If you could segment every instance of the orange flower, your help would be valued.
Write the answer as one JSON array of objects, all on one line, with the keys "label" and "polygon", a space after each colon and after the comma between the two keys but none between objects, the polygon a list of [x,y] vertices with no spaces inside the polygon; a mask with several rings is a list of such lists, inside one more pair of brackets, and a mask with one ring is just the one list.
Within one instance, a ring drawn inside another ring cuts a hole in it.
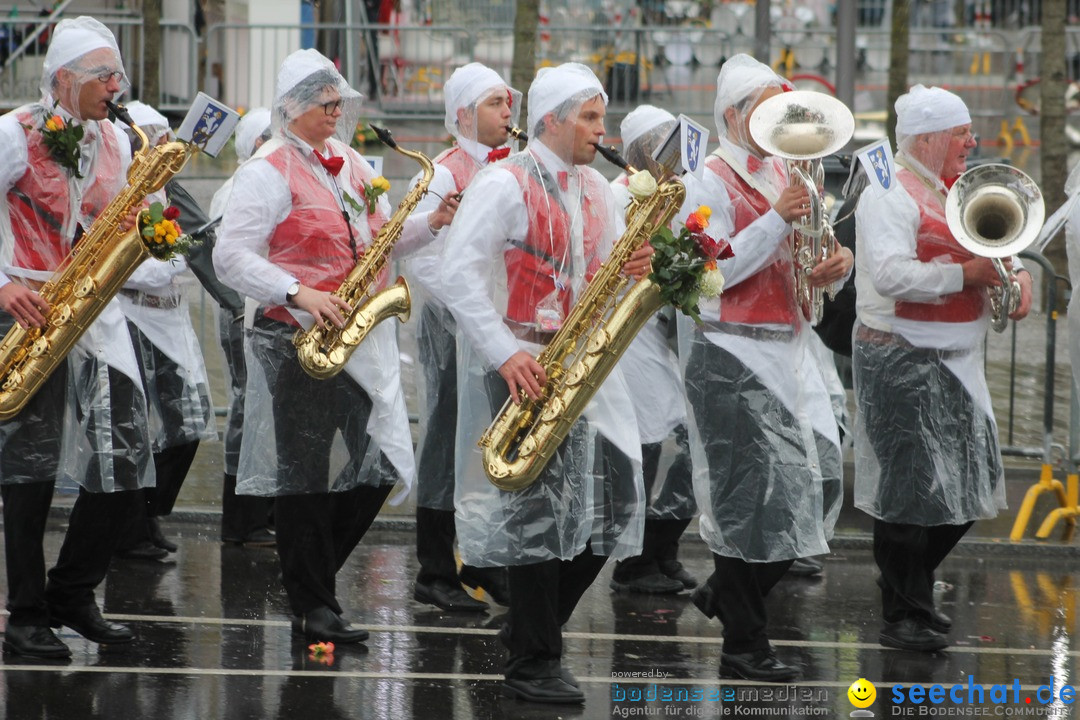
[{"label": "orange flower", "polygon": [[717,265],[715,260],[708,260],[704,265],[704,271],[713,271],[717,269]]},{"label": "orange flower", "polygon": [[703,217],[696,212],[689,214],[684,224],[687,230],[693,233],[699,233],[709,226],[707,219]]},{"label": "orange flower", "polygon": [[45,121],[45,128],[50,131],[56,132],[64,129],[64,120],[58,115],[53,115]]}]

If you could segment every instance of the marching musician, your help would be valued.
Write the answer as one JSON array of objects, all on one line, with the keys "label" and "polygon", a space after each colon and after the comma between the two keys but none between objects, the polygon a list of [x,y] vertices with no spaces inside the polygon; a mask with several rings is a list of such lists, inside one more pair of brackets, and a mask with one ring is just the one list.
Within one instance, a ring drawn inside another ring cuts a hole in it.
[{"label": "marching musician", "polygon": [[[513,492],[500,490],[487,481],[477,440],[508,397],[538,399],[548,377],[534,357],[554,336],[589,280],[612,250],[621,222],[607,181],[589,166],[603,135],[607,96],[593,72],[581,64],[571,63],[539,71],[528,93],[528,148],[486,168],[473,179],[446,239],[442,257],[441,292],[457,323],[459,346],[455,506],[458,545],[465,564],[484,567],[509,567],[510,611],[499,637],[509,650],[503,693],[531,702],[582,703],[585,697],[563,664],[561,628],[609,556],[617,559],[640,552],[643,510],[640,474],[640,447],[629,390],[616,367],[532,486]],[[638,277],[649,272],[651,247],[634,252],[623,271]]]},{"label": "marching musician", "polygon": [[[212,293],[219,306],[218,321],[219,341],[225,356],[229,373],[230,391],[229,413],[224,438],[224,474],[222,494],[221,538],[223,542],[251,547],[274,547],[276,539],[269,527],[269,518],[273,505],[272,498],[236,494],[237,472],[243,428],[245,388],[247,374],[244,359],[244,299],[231,288],[222,287],[219,292]],[[235,145],[238,164],[243,164],[272,136],[271,115],[269,108],[256,108],[247,112],[236,126]],[[211,198],[210,218],[221,218],[229,201],[235,177],[234,173]],[[191,256],[192,270],[198,273],[203,264],[203,252],[197,249]],[[206,271],[213,272],[212,262]]]},{"label": "marching musician", "polygon": [[[701,533],[713,554],[715,572],[691,597],[706,616],[718,616],[724,629],[720,674],[760,681],[787,681],[797,677],[797,669],[779,660],[768,639],[765,597],[795,559],[824,553],[839,510],[842,467],[838,432],[827,391],[807,341],[812,332],[796,301],[790,223],[809,213],[806,187],[790,183],[782,160],[767,155],[749,134],[749,118],[761,102],[785,91],[785,82],[767,66],[745,55],[736,55],[724,64],[718,77],[714,115],[720,146],[706,161],[703,180],[689,183],[682,218],[701,204],[713,209],[708,234],[729,241],[735,256],[718,264],[725,280],[723,298],[700,302],[702,325],[681,321],[679,339],[689,405],[695,493],[701,513]],[[854,263],[850,251],[843,250],[817,266],[809,279],[815,286],[828,286],[844,279]]]},{"label": "marching musician", "polygon": [[[648,506],[645,520],[642,554],[617,562],[611,582],[612,589],[643,593],[674,593],[697,587],[697,582],[677,559],[679,539],[696,513],[686,423],[686,401],[677,357],[668,344],[668,338],[674,336],[673,317],[669,311],[662,311],[647,323],[627,349],[620,361],[620,366],[629,386],[636,388],[634,407],[642,448],[644,488]],[[671,113],[651,105],[642,105],[628,114],[620,125],[625,158],[631,167],[649,170],[659,181],[664,171],[651,155],[679,123]],[[618,208],[627,208],[631,201],[628,176],[623,172],[610,183]],[[664,480],[657,485],[660,468],[667,468]]]},{"label": "marching musician", "polygon": [[[362,100],[325,57],[311,49],[292,52],[279,68],[273,110],[274,136],[237,172],[214,253],[214,266],[222,280],[258,304],[246,351],[248,382],[237,488],[239,494],[275,497],[275,520],[283,580],[293,614],[293,635],[312,641],[361,643],[369,634],[345,622],[335,589],[335,576],[366,531],[398,479],[409,489],[415,476],[411,438],[400,382],[398,350],[391,323],[378,324],[353,354],[344,372],[331,379],[315,380],[303,370],[291,339],[299,328],[313,325],[342,327],[351,308],[331,291],[337,289],[392,214],[386,196],[377,193],[373,169],[342,140],[353,137]],[[404,221],[401,243],[422,244],[451,219],[453,208],[443,203],[436,211]],[[347,451],[345,460],[330,451],[338,438]]]},{"label": "marching musician", "polygon": [[[1001,285],[991,259],[973,256],[956,241],[946,219],[944,206],[949,187],[965,169],[969,153],[976,147],[969,111],[961,98],[943,89],[918,85],[897,99],[897,168],[892,189],[880,197],[865,191],[857,207],[857,317],[853,345],[854,382],[857,407],[855,434],[855,505],[874,517],[874,556],[879,568],[884,625],[878,639],[885,646],[930,652],[947,647],[951,619],[934,606],[934,571],[977,519],[992,518],[1005,506],[1004,476],[996,425],[984,371],[983,346],[991,312],[986,288]],[[1009,317],[1017,321],[1027,315],[1031,302],[1031,275],[1022,269],[1016,274],[1022,291],[1019,306]]]},{"label": "marching musician", "polygon": [[[154,485],[146,402],[132,344],[117,300],[111,301],[25,407],[11,419],[0,422],[0,493],[3,503],[9,615],[3,645],[5,651],[30,657],[67,658],[72,652],[48,627],[66,625],[95,643],[130,643],[136,636],[129,626],[103,620],[93,592],[106,575],[110,560],[142,495],[134,490]],[[94,220],[125,186],[131,151],[126,138],[109,121],[107,104],[129,85],[114,36],[104,25],[89,16],[63,20],[55,27],[42,71],[41,100],[0,117],[0,204],[0,332],[6,333],[16,323],[25,328],[45,326],[50,304],[38,291]],[[56,479],[78,483],[79,489],[59,556],[46,581],[43,538]],[[135,215],[131,212],[125,223],[134,225]]]},{"label": "marching musician", "polygon": [[[151,258],[138,267],[120,291],[119,302],[128,324],[147,395],[156,486],[143,491],[145,501],[138,509],[129,533],[118,549],[120,556],[139,559],[160,559],[177,550],[176,544],[164,537],[158,518],[171,513],[201,440],[214,440],[217,436],[203,355],[190,317],[184,284],[187,259],[181,255],[167,261]],[[150,147],[170,141],[171,133],[167,119],[151,106],[135,101],[125,105],[129,115],[148,137]],[[171,185],[150,197],[169,206]],[[195,231],[192,218],[181,217],[184,227]],[[131,130],[132,143],[138,142]]]},{"label": "marching musician", "polygon": [[[438,239],[410,261],[410,276],[423,291],[424,302],[417,330],[419,358],[425,381],[419,385],[423,395],[418,462],[416,531],[417,553],[420,567],[415,585],[414,598],[449,611],[484,611],[489,605],[468,595],[460,586],[482,587],[494,601],[502,605],[509,604],[505,569],[462,566],[459,574],[455,561],[454,490],[454,433],[447,431],[457,425],[456,325],[443,300],[439,284],[439,255],[447,229],[442,230]],[[455,70],[443,88],[445,100],[445,126],[456,144],[435,158],[435,176],[415,212],[422,213],[435,209],[442,198],[462,194],[477,173],[489,163],[508,156],[509,125],[515,125],[522,93],[510,89],[498,73],[475,61]],[[421,293],[413,292],[414,303]]]}]

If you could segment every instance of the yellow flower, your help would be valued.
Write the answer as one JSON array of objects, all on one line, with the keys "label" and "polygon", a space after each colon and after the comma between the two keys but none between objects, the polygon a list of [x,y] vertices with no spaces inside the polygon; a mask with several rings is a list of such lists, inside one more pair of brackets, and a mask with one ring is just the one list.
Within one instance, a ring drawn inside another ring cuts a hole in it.
[{"label": "yellow flower", "polygon": [[45,127],[48,131],[55,132],[59,129],[56,125],[53,119],[46,120]]},{"label": "yellow flower", "polygon": [[176,236],[172,235],[170,235],[166,237],[166,242],[171,245],[176,243]]},{"label": "yellow flower", "polygon": [[711,218],[711,208],[705,205],[701,205],[696,211],[697,213],[707,221]]},{"label": "yellow flower", "polygon": [[390,188],[390,183],[384,176],[379,176],[372,180],[371,186],[375,188],[380,190],[386,193]]}]

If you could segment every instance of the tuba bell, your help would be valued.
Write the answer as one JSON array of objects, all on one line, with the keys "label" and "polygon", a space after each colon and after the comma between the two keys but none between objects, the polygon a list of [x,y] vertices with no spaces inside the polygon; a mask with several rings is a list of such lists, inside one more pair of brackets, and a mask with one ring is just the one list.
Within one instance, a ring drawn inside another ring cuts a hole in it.
[{"label": "tuba bell", "polygon": [[807,217],[793,222],[791,237],[797,301],[805,318],[815,325],[822,317],[824,294],[822,288],[809,286],[809,275],[817,265],[831,257],[837,251],[837,242],[827,217],[828,209],[821,190],[824,182],[824,171],[821,159],[837,152],[847,144],[854,132],[854,118],[850,110],[836,98],[813,91],[794,91],[779,94],[762,102],[750,118],[749,129],[754,141],[767,153],[785,159],[789,179],[805,186],[810,199],[810,211]]},{"label": "tuba bell", "polygon": [[1020,286],[1012,272],[1005,268],[1002,259],[1015,255],[1033,243],[1039,235],[1045,219],[1045,209],[1042,194],[1035,182],[1026,174],[1011,166],[1003,164],[984,164],[970,169],[960,176],[949,191],[945,204],[946,218],[950,230],[960,245],[975,255],[992,259],[1002,283],[1000,287],[988,287],[992,312],[991,325],[996,332],[1002,332],[1008,324],[1008,316],[1016,310],[1020,301]]}]

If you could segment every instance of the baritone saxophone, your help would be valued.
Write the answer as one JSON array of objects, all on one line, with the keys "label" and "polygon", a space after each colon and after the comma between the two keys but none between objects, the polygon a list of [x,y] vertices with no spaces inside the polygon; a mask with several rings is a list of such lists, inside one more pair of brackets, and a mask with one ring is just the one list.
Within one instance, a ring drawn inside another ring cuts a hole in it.
[{"label": "baritone saxophone", "polygon": [[[520,390],[520,405],[508,399],[477,444],[483,449],[483,465],[490,482],[502,490],[515,491],[529,487],[538,477],[584,409],[636,335],[662,305],[658,286],[647,277],[637,281],[623,294],[631,280],[620,273],[625,262],[660,228],[667,225],[683,203],[686,187],[675,177],[661,182],[654,194],[645,198],[633,198],[626,212],[627,228],[554,337],[536,358],[548,377],[538,400],[533,400]],[[635,171],[611,149],[598,147],[605,157],[631,173]]]},{"label": "baritone saxophone", "polygon": [[124,231],[125,221],[130,212],[142,204],[146,196],[161,189],[170,178],[180,171],[199,147],[192,143],[173,141],[149,149],[148,137],[131,119],[123,108],[109,103],[110,109],[137,134],[142,146],[134,155],[128,172],[127,185],[106,207],[37,293],[50,304],[45,326],[24,328],[15,324],[0,343],[0,420],[10,419],[22,410],[135,270],[150,254],[138,228]]}]

